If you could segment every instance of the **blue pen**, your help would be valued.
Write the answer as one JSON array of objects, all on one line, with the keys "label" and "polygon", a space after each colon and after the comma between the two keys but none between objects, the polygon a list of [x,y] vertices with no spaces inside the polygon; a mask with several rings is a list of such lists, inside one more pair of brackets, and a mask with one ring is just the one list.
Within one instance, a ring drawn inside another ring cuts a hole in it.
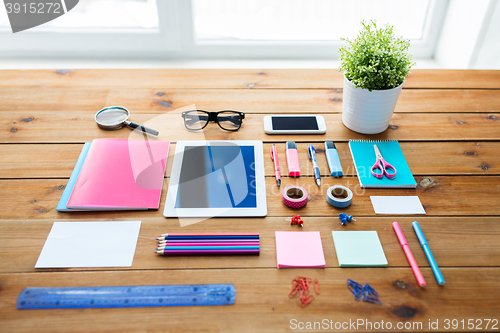
[{"label": "blue pen", "polygon": [[318,186],[322,185],[321,184],[321,181],[319,168],[317,162],[315,150],[314,146],[311,143],[310,146],[308,148],[308,153],[309,157],[311,160],[313,165],[314,177]]},{"label": "blue pen", "polygon": [[434,258],[424,235],[417,221],[413,221],[412,225],[421,245],[422,246],[427,257],[433,272],[439,285],[444,285],[445,281],[436,262]]}]

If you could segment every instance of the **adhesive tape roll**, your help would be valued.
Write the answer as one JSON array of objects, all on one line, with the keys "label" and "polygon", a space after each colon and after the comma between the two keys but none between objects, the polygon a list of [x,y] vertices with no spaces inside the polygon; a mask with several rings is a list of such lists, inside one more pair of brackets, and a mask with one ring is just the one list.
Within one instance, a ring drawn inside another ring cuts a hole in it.
[{"label": "adhesive tape roll", "polygon": [[347,207],[351,204],[353,196],[352,192],[349,188],[339,185],[330,187],[327,191],[327,202],[334,207],[341,208]]},{"label": "adhesive tape roll", "polygon": [[[284,188],[282,192],[282,202],[287,206],[291,208],[300,208],[306,205],[308,200],[308,192],[304,188],[297,186],[289,186]],[[292,196],[297,197],[292,199]]]}]

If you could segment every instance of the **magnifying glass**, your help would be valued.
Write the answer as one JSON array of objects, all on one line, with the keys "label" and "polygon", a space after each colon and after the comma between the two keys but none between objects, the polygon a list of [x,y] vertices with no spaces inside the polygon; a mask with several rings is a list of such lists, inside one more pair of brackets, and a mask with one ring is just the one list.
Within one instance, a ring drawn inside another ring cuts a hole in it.
[{"label": "magnifying glass", "polygon": [[121,128],[125,125],[132,129],[138,128],[147,133],[153,135],[158,136],[159,132],[153,129],[148,128],[144,126],[128,121],[130,113],[126,108],[118,106],[113,106],[104,108],[97,112],[95,116],[95,120],[99,128],[107,130],[116,130]]}]

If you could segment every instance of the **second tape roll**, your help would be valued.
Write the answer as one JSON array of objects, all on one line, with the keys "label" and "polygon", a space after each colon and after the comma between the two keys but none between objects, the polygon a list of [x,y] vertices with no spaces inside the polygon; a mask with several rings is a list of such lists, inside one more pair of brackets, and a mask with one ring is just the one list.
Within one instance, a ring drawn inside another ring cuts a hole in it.
[{"label": "second tape roll", "polygon": [[353,197],[353,192],[348,188],[340,185],[336,185],[330,187],[327,191],[327,195],[326,199],[329,204],[334,207],[339,208],[343,208],[347,207],[351,204]]}]

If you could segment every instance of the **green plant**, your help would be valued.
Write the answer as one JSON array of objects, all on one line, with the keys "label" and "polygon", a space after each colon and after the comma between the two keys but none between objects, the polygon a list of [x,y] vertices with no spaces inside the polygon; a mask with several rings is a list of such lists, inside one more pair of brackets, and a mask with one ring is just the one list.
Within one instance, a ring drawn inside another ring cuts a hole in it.
[{"label": "green plant", "polygon": [[403,83],[404,79],[409,73],[410,68],[415,64],[412,60],[412,56],[407,52],[410,45],[409,40],[404,40],[399,36],[395,36],[393,31],[394,27],[388,24],[381,28],[377,28],[376,21],[373,20],[368,23],[362,21],[362,28],[354,42],[348,39],[342,38],[342,40],[347,42],[348,46],[341,46],[339,50],[341,61],[340,71],[343,72],[347,79],[360,88],[368,89],[369,91],[376,90],[381,90],[394,88]]}]

